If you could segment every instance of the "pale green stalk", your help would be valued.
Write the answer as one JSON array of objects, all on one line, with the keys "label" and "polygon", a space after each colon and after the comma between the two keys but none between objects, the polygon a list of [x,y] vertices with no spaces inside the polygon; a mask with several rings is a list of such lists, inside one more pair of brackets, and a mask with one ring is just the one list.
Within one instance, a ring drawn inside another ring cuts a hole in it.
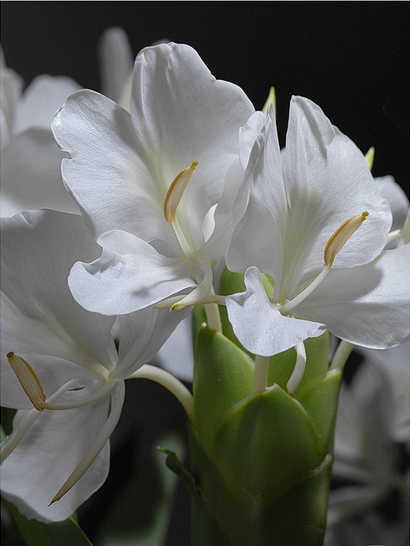
[{"label": "pale green stalk", "polygon": [[254,380],[253,395],[255,396],[264,392],[267,386],[268,373],[269,367],[269,359],[271,358],[259,355],[256,355],[255,362]]}]

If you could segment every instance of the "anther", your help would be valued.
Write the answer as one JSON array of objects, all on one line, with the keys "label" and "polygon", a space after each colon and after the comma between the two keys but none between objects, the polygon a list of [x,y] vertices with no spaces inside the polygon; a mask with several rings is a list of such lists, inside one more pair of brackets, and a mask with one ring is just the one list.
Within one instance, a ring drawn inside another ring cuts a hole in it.
[{"label": "anther", "polygon": [[203,262],[196,254],[195,250],[190,245],[178,221],[177,213],[177,208],[182,198],[184,192],[195,171],[198,164],[198,161],[193,161],[190,167],[181,170],[171,183],[164,201],[164,215],[166,220],[172,224],[173,229],[182,250],[186,257],[193,267],[198,267]]},{"label": "anther", "polygon": [[11,352],[7,353],[8,360],[22,387],[35,408],[39,411],[43,411],[46,397],[43,391],[42,386],[37,376],[32,368],[25,360]]},{"label": "anther", "polygon": [[338,229],[334,232],[327,242],[324,252],[324,266],[332,266],[335,257],[343,247],[347,241],[362,224],[369,214],[368,212],[363,212],[362,214],[351,217],[341,224]]},{"label": "anther", "polygon": [[177,208],[185,190],[194,173],[198,163],[197,161],[193,161],[191,166],[185,168],[180,171],[171,183],[164,201],[164,214],[165,218],[168,222],[172,222],[175,218]]}]

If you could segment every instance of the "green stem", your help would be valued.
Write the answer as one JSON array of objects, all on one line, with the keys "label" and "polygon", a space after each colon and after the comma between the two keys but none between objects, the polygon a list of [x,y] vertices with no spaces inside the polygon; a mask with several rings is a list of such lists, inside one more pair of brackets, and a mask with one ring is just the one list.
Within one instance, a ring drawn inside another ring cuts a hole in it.
[{"label": "green stem", "polygon": [[191,422],[193,422],[194,416],[193,396],[187,387],[171,374],[162,369],[152,365],[146,364],[130,376],[129,379],[134,378],[138,378],[149,379],[158,383],[168,389],[179,401],[184,408]]},{"label": "green stem", "polygon": [[255,362],[254,380],[253,395],[255,396],[264,392],[267,386],[268,373],[269,367],[269,363],[270,357],[260,356],[262,355],[256,355]]}]

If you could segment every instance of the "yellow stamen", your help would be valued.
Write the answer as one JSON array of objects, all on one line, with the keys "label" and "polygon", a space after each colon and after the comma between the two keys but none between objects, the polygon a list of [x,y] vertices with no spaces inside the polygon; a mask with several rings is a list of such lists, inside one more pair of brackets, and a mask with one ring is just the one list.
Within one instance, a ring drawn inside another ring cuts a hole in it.
[{"label": "yellow stamen", "polygon": [[375,151],[374,147],[371,147],[365,155],[364,157],[369,168],[369,170],[371,170],[373,165],[375,153]]},{"label": "yellow stamen", "polygon": [[194,173],[198,163],[197,161],[193,161],[190,167],[187,167],[181,170],[171,183],[164,201],[164,215],[166,220],[171,223],[181,248],[191,265],[195,267],[201,265],[202,261],[196,254],[195,250],[191,246],[186,238],[184,233],[179,223],[176,211],[185,190]]},{"label": "yellow stamen", "polygon": [[267,114],[268,108],[270,104],[273,104],[276,113],[276,97],[275,88],[271,87],[269,91],[268,97],[262,109],[262,113],[263,113],[265,117]]},{"label": "yellow stamen", "polygon": [[362,214],[351,217],[341,224],[338,229],[334,232],[327,242],[324,252],[324,265],[331,266],[336,256],[346,243],[347,241],[362,224],[369,214],[368,212],[363,212]]},{"label": "yellow stamen", "polygon": [[35,408],[39,411],[43,411],[46,397],[43,391],[42,386],[37,376],[32,368],[25,360],[11,352],[6,355],[12,368],[25,392]]},{"label": "yellow stamen", "polygon": [[165,218],[168,222],[172,222],[176,216],[176,210],[186,188],[195,171],[198,164],[198,161],[193,161],[190,167],[186,167],[180,171],[171,183],[164,201],[164,214]]}]

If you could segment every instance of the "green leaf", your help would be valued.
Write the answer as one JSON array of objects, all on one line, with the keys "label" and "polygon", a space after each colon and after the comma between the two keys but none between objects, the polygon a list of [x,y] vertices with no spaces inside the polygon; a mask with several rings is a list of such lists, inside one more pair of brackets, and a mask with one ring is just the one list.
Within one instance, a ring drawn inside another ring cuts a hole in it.
[{"label": "green leaf", "polygon": [[222,334],[203,326],[199,332],[194,347],[194,357],[195,361],[193,391],[194,395],[194,405],[195,427],[202,446],[210,452],[215,434],[221,423],[227,411],[252,393],[254,369],[247,355]]},{"label": "green leaf", "polygon": [[8,502],[6,503],[14,521],[22,537],[28,546],[92,546],[92,544],[73,517],[61,522],[46,524],[33,519],[29,520],[20,514],[16,506]]}]

